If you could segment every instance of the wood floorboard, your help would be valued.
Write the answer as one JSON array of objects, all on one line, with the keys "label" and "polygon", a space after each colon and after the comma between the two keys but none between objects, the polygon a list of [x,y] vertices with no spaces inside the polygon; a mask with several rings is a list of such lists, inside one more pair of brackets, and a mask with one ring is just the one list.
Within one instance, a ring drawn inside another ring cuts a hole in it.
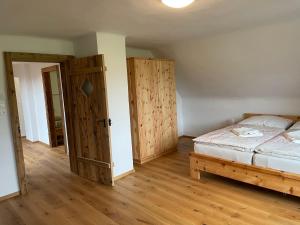
[{"label": "wood floorboard", "polygon": [[113,188],[97,184],[83,179],[70,172],[68,159],[62,147],[52,149],[38,143],[23,142],[29,192],[27,196],[17,197],[0,203],[0,225],[91,225],[114,224],[128,225],[143,224],[161,225],[165,224],[200,225],[289,225],[300,225],[300,198],[290,196],[206,173],[201,174],[201,181],[190,180],[188,153],[194,148],[190,138],[181,138],[176,152],[165,156],[140,166],[135,166],[135,173],[117,181]]}]

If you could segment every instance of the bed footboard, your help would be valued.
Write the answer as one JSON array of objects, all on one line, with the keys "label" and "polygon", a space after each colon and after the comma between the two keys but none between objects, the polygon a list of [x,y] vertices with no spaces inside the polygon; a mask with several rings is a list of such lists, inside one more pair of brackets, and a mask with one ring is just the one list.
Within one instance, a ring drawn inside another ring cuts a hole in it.
[{"label": "bed footboard", "polygon": [[212,173],[218,175],[251,184],[262,187],[277,191],[288,194],[300,197],[300,175],[288,173],[281,171],[244,164],[221,159],[196,153],[190,153],[190,174],[193,179],[200,180],[201,171]]}]

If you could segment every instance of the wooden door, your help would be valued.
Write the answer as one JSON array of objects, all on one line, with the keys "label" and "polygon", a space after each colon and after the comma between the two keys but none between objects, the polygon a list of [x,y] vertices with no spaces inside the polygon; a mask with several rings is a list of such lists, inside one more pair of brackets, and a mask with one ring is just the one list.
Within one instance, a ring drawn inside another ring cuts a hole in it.
[{"label": "wooden door", "polygon": [[[63,136],[64,131],[63,130],[63,123],[64,125],[63,119],[64,111],[63,113],[62,107],[61,92],[59,84],[59,78],[60,80],[59,71],[59,66],[55,65],[55,66],[46,67],[41,70],[42,74],[44,91],[46,107],[48,127],[49,138],[49,142],[51,147],[56,147],[59,145],[58,140],[58,135],[59,135]],[[57,114],[59,114],[55,111],[60,111],[60,126],[56,126],[58,125]],[[55,90],[58,89],[57,93],[53,93],[54,88]],[[55,104],[58,99],[59,107]],[[57,98],[56,101],[54,101],[54,98]],[[58,82],[53,82],[53,80],[55,80]],[[54,87],[55,84],[58,87]],[[57,79],[52,79],[55,78]]]},{"label": "wooden door", "polygon": [[67,77],[67,86],[69,107],[72,109],[69,112],[69,125],[71,126],[69,134],[72,139],[69,146],[70,156],[70,160],[72,171],[83,177],[93,181],[109,185],[113,185],[112,166],[110,140],[110,120],[108,114],[107,102],[106,85],[103,59],[103,55],[99,55],[84,58],[68,60],[65,66]]}]

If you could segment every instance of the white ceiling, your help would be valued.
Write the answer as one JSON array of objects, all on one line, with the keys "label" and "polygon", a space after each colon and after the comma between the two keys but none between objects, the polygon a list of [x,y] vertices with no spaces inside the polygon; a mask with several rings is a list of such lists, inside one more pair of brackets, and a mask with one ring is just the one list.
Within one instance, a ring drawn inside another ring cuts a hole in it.
[{"label": "white ceiling", "polygon": [[5,34],[19,34],[61,38],[74,38],[90,32],[98,31],[118,33],[126,35],[128,44],[138,46],[152,46],[164,44],[171,42],[224,32],[264,23],[269,23],[275,20],[300,16],[300,0],[197,0],[189,7],[182,9],[174,9],[168,8],[161,4],[159,0],[53,0],[49,1],[37,0],[1,0],[0,5],[0,33]]}]

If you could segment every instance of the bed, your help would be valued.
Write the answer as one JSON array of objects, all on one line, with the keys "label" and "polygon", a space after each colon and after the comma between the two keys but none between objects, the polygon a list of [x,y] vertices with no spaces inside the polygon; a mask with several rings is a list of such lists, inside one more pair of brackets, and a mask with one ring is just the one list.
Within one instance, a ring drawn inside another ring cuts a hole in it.
[{"label": "bed", "polygon": [[[194,139],[195,146],[194,148],[197,153],[225,159],[251,165],[254,151],[258,146],[275,137],[285,131],[283,128],[275,128],[273,127],[238,124],[236,124],[209,133]],[[263,134],[263,136],[245,138],[241,138],[230,131],[236,128],[240,128],[242,127],[252,128],[257,130]]]},{"label": "bed", "polygon": [[294,126],[287,131],[279,135],[267,142],[259,146],[255,151],[253,159],[253,163],[254,165],[266,168],[271,168],[277,170],[298,174],[300,174],[300,143],[295,143],[289,139],[287,133],[295,131],[300,132],[300,128],[298,128],[298,124],[300,125],[299,121],[296,126]]},{"label": "bed", "polygon": [[[278,143],[278,138],[291,126],[276,128],[263,128],[255,127],[263,133],[263,137],[251,138],[250,140],[243,138],[237,141],[240,143],[237,146],[231,131],[234,127],[242,126],[239,123],[204,135],[194,139],[195,143],[194,152],[190,154],[190,169],[191,177],[195,179],[200,179],[202,171],[211,173],[251,184],[267,188],[300,197],[300,161],[294,158],[288,157],[279,157],[274,153],[271,154],[261,150],[274,142]],[[278,116],[290,120],[294,123],[300,119],[298,116]],[[245,119],[255,116],[259,116],[263,114],[248,114],[244,115]],[[243,127],[248,126],[243,123]]]}]

